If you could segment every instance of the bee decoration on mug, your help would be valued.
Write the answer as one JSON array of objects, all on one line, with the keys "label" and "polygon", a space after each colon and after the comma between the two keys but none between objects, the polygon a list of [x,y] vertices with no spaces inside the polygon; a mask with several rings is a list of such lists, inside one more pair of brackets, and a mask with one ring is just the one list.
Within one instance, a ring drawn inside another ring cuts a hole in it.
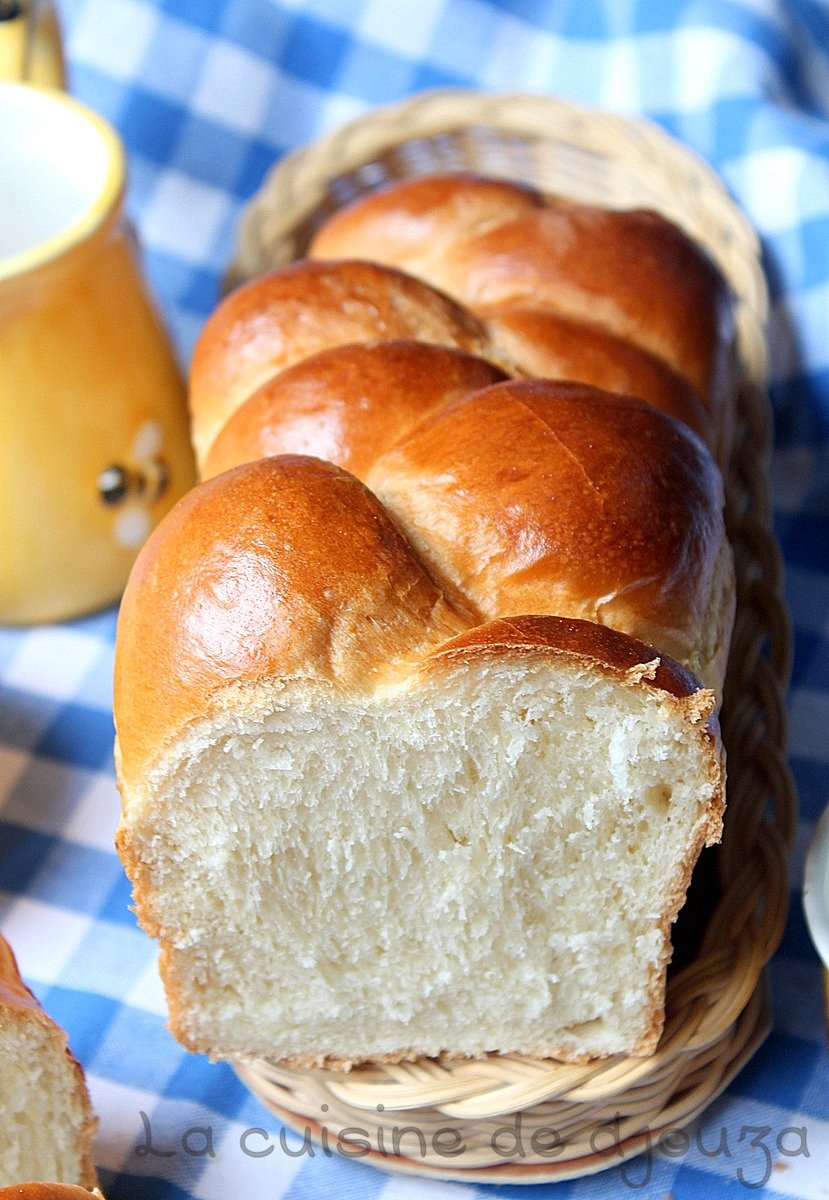
[{"label": "bee decoration on mug", "polygon": [[135,549],[145,541],[151,530],[153,523],[151,508],[163,495],[170,481],[169,469],[162,455],[162,430],[157,422],[147,421],[139,428],[129,453],[130,466],[123,463],[111,463],[100,472],[97,479],[98,494],[102,503],[109,508],[118,509],[113,529],[115,539],[120,545]]}]

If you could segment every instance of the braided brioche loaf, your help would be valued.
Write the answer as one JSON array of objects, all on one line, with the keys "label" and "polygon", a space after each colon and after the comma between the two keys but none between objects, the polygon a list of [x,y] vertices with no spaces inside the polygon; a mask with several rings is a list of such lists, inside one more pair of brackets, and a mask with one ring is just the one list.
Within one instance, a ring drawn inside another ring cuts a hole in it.
[{"label": "braided brioche loaf", "polygon": [[[603,312],[628,312],[619,333],[542,303],[484,301],[473,310],[398,268],[357,259],[306,261],[263,276],[231,294],[207,323],[194,358],[190,390],[194,437],[205,481],[183,500],[146,544],[130,579],[119,618],[116,669],[117,766],[125,806],[118,839],[143,926],[160,940],[173,1031],[191,1048],[219,1056],[251,1054],[308,1063],[499,1051],[568,1058],[653,1051],[662,1027],[670,931],[701,847],[720,836],[724,777],[716,714],[733,609],[733,569],[723,527],[721,474],[695,429],[721,454],[726,443],[731,318],[726,288],[706,258],[662,219],[560,206],[585,244],[639,239],[613,275]],[[535,212],[540,202],[523,190],[466,179],[429,181],[450,209],[456,194],[508,195]],[[642,345],[620,339],[635,326],[633,296],[660,276],[665,298]],[[539,361],[569,363],[570,342],[597,350],[562,371],[580,382],[533,379]],[[576,295],[591,273],[564,264],[551,294]],[[449,262],[450,246],[435,235],[431,262]],[[610,370],[634,395],[603,391]],[[330,226],[345,254],[344,230],[353,213]]]},{"label": "braided brioche loaf", "polygon": [[47,1179],[91,1188],[97,1181],[92,1159],[92,1140],[96,1125],[81,1068],[69,1052],[65,1033],[51,1020],[22,981],[9,943],[0,937],[0,1060],[3,1066],[0,1088],[0,1185],[10,1185],[33,1179]]}]

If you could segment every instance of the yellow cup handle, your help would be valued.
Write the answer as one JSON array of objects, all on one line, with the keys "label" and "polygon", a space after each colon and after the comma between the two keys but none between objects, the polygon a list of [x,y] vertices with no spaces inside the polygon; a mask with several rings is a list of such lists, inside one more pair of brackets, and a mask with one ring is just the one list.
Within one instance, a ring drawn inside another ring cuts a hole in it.
[{"label": "yellow cup handle", "polygon": [[56,11],[50,0],[0,0],[0,79],[17,80],[43,87],[66,88],[66,74],[60,27]]}]

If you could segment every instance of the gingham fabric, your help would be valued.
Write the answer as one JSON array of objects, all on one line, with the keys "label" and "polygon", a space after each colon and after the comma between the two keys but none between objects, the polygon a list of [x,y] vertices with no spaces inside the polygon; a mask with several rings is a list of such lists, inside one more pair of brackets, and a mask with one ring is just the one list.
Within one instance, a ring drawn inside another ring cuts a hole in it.
[{"label": "gingham fabric", "polygon": [[[130,207],[144,245],[148,270],[184,361],[215,298],[241,207],[278,156],[368,108],[438,85],[536,91],[650,116],[717,167],[763,236],[771,295],[777,449],[773,472],[777,526],[786,557],[788,593],[796,629],[796,657],[790,698],[792,762],[800,790],[801,818],[787,934],[773,965],[775,1028],[770,1040],[686,1140],[592,1178],[535,1188],[544,1197],[730,1197],[744,1193],[817,1199],[829,1195],[829,1066],[822,1015],[820,970],[803,919],[798,888],[804,847],[829,794],[829,8],[819,0],[320,0],[63,0],[59,8],[64,24],[73,92],[116,124],[127,144],[131,167]],[[183,1052],[167,1032],[154,944],[134,925],[127,882],[111,846],[118,808],[112,765],[111,676],[115,612],[25,632],[0,629],[0,926],[18,954],[22,972],[85,1064],[100,1122],[96,1162],[109,1200],[354,1197],[421,1200],[530,1193],[389,1177],[362,1164],[309,1153],[249,1096],[229,1068]]]}]

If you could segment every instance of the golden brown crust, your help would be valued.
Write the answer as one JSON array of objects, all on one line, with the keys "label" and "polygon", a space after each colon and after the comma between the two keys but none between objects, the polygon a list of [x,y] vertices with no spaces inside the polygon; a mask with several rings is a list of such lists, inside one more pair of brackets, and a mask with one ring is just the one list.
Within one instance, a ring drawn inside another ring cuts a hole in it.
[{"label": "golden brown crust", "polygon": [[312,257],[358,257],[362,255],[412,272],[478,311],[542,306],[567,317],[594,323],[656,355],[683,376],[711,410],[717,424],[730,382],[730,356],[734,333],[734,303],[725,280],[704,251],[674,225],[653,212],[608,210],[543,196],[530,189],[465,175],[413,179],[362,198],[334,215],[318,233],[311,247]]},{"label": "golden brown crust", "polygon": [[456,242],[459,232],[483,232],[508,220],[530,214],[543,206],[543,197],[532,188],[509,181],[482,177],[466,171],[403,180],[382,188],[339,209],[330,216],[315,236],[310,252],[313,257],[334,259],[354,256],[344,249],[350,245],[373,243],[370,258],[382,262],[393,253],[395,262],[401,269],[426,278]]},{"label": "golden brown crust", "polygon": [[367,481],[405,530],[431,570],[469,600],[485,619],[522,613],[548,613],[585,618],[615,627],[686,661],[705,617],[715,565],[724,537],[721,476],[702,444],[677,422],[636,398],[612,395],[585,386],[523,380],[499,384],[458,401],[425,420],[377,462]]},{"label": "golden brown crust", "polygon": [[489,335],[501,362],[509,361],[532,377],[582,382],[609,391],[636,396],[687,425],[716,453],[718,438],[711,415],[687,380],[659,359],[628,340],[616,336],[592,322],[572,320],[543,307],[514,305],[494,309],[483,314]]},{"label": "golden brown crust", "polygon": [[17,1008],[36,1013],[40,1017],[45,1017],[42,1008],[20,975],[15,956],[8,942],[0,935],[0,1005],[6,1009]]},{"label": "golden brown crust", "polygon": [[333,264],[304,261],[261,276],[231,293],[208,320],[196,347],[191,368],[190,401],[194,443],[202,458],[218,432],[237,407],[274,374],[322,350],[347,343],[411,338],[480,353],[487,341],[480,323],[467,311],[427,285],[396,270],[365,262],[340,262]]},{"label": "golden brown crust", "polygon": [[643,402],[579,386],[526,381],[494,385],[450,405],[424,421],[376,463],[369,479],[421,555],[404,539],[374,495],[351,475],[311,458],[280,456],[235,469],[195,489],[176,507],[140,554],[121,606],[116,667],[116,705],[122,778],[135,780],[149,765],[168,736],[206,712],[221,689],[274,674],[358,687],[376,680],[376,673],[478,620],[531,612],[580,617],[610,625],[684,658],[702,621],[723,533],[719,474],[701,444],[676,423]]},{"label": "golden brown crust", "polygon": [[[69,1050],[65,1033],[48,1015],[22,980],[13,951],[6,940],[0,936],[0,1015],[11,1023],[21,1019],[33,1022],[47,1034],[57,1056],[65,1055],[73,1082],[76,1104],[85,1114],[83,1125],[79,1135],[79,1149],[81,1161],[81,1183],[90,1188],[95,1186],[97,1178],[92,1155],[92,1142],[98,1122],[93,1114],[83,1070]],[[28,1187],[45,1185],[25,1185]],[[12,1194],[19,1194],[11,1189]]]},{"label": "golden brown crust", "polygon": [[460,350],[409,340],[339,346],[309,357],[266,381],[228,420],[213,443],[201,470],[204,480],[234,466],[263,457],[285,454],[311,455],[329,461],[363,479],[377,458],[430,412],[464,395],[506,378],[503,372],[492,364]]},{"label": "golden brown crust", "polygon": [[707,258],[675,227],[652,212],[618,212],[559,204],[464,241],[445,263],[443,277],[433,283],[462,298],[472,308],[532,301],[550,305],[568,316],[596,322],[663,359],[687,379],[703,398],[721,397],[726,371],[717,354],[727,333],[731,305],[712,303],[725,290],[721,277]]},{"label": "golden brown crust", "polygon": [[[463,628],[452,609],[471,605],[464,622],[523,613],[548,613],[592,619],[647,640],[675,657],[685,657],[702,620],[723,533],[719,474],[702,446],[676,422],[642,402],[581,386],[527,381],[494,385],[441,409],[380,458],[369,478],[428,565],[427,570],[372,494],[351,476],[313,459],[282,457],[251,463],[198,488],[182,501],[142,551],[121,606],[116,669],[116,702],[122,775],[129,780],[147,768],[169,734],[203,713],[220,689],[276,673],[338,682],[365,680],[392,658],[406,657],[441,630],[447,637]],[[445,355],[451,371],[491,374],[494,369],[461,356]],[[365,633],[366,603],[383,633],[374,648]],[[380,357],[411,359],[409,347],[377,348]],[[375,351],[355,348],[358,371]],[[426,613],[431,632],[416,623]],[[335,371],[339,354],[327,358]]]}]

